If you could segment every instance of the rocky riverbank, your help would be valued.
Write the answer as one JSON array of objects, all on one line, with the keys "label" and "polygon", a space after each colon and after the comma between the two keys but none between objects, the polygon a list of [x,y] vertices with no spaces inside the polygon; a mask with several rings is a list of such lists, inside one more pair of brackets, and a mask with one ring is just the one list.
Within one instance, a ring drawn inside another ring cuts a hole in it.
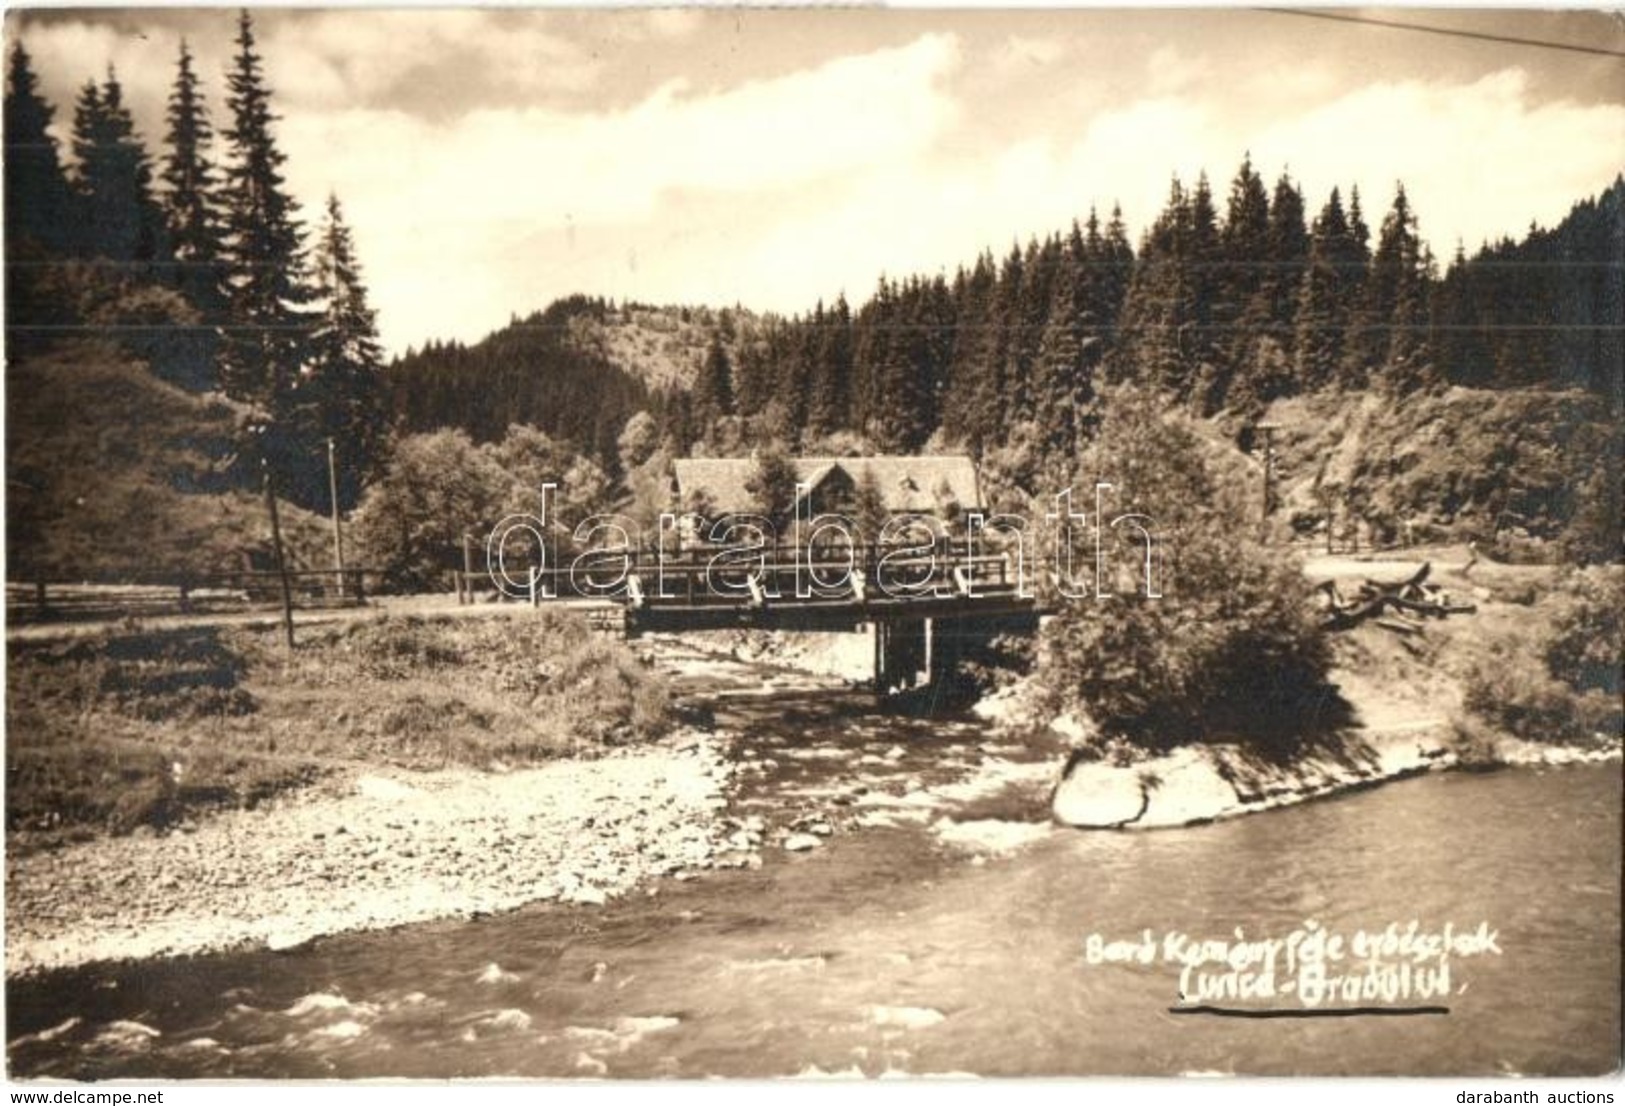
[{"label": "rocky riverbank", "polygon": [[8,858],[6,923],[8,976],[101,961],[190,954],[239,947],[290,948],[325,934],[495,912],[546,899],[591,905],[626,892],[652,876],[708,866],[723,853],[750,849],[757,841],[750,829],[729,824],[721,817],[730,770],[718,737],[689,730],[648,747],[514,771],[487,773],[470,769],[351,776],[252,810],[227,812],[165,833],[139,832]]},{"label": "rocky riverbank", "polygon": [[1618,759],[1622,754],[1619,734],[1579,744],[1541,744],[1498,733],[1487,743],[1465,741],[1457,724],[1462,714],[1461,656],[1474,644],[1466,633],[1444,644],[1457,655],[1432,653],[1423,662],[1377,630],[1353,633],[1339,643],[1339,661],[1330,678],[1349,713],[1347,725],[1309,738],[1288,756],[1267,756],[1243,743],[1193,742],[1159,753],[1099,742],[1084,719],[1038,717],[1023,687],[982,704],[980,712],[1004,728],[1046,726],[1063,733],[1079,751],[1061,772],[1052,796],[1052,813],[1057,822],[1081,828],[1156,829],[1213,821],[1317,799],[1431,771],[1554,766]]}]

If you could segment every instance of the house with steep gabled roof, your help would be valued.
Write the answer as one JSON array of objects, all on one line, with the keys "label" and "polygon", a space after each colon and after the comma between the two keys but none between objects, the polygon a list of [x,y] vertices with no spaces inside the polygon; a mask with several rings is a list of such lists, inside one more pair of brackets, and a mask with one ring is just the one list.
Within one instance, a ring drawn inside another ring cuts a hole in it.
[{"label": "house with steep gabled roof", "polygon": [[[857,457],[789,457],[808,503],[798,501],[796,514],[813,515],[850,511],[858,488],[867,476],[873,478],[884,510],[891,515],[914,514],[951,518],[961,513],[985,509],[976,466],[969,456],[887,456]],[[756,457],[679,459],[673,462],[677,501],[683,511],[702,503],[709,518],[758,512],[759,506],[748,485],[759,468]]]}]

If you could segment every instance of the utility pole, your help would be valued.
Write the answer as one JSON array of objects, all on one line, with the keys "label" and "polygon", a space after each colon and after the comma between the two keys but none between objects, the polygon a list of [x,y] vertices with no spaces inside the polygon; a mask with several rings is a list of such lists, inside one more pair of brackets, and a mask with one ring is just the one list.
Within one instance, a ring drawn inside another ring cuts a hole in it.
[{"label": "utility pole", "polygon": [[338,597],[342,602],[345,592],[345,571],[339,503],[337,497],[335,442],[330,436],[327,440],[327,448],[330,489],[330,497],[338,591]]},{"label": "utility pole", "polygon": [[279,517],[268,461],[262,457],[261,462],[264,491],[270,516],[275,563],[280,582],[286,645],[290,652],[294,649],[294,630],[292,616],[291,593],[280,530]]},{"label": "utility pole", "polygon": [[1272,486],[1273,470],[1273,434],[1279,424],[1267,423],[1258,423],[1255,428],[1262,433],[1264,440],[1263,477],[1263,491],[1261,521],[1267,524],[1273,504],[1273,490]]}]

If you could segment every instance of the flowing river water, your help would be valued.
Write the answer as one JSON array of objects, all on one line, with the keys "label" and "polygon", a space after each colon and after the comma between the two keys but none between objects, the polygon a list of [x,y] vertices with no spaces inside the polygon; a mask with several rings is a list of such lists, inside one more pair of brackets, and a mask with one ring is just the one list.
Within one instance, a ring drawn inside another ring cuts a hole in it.
[{"label": "flowing river water", "polygon": [[[1057,754],[1000,744],[987,724],[970,717],[924,719],[880,711],[863,693],[787,681],[743,664],[691,666],[686,691],[709,700],[740,764],[730,814],[836,832],[804,853],[766,848],[760,865],[666,879],[602,907],[539,904],[504,915],[333,937],[289,953],[249,952],[73,971],[8,983],[9,1065],[14,1077],[758,1077],[806,1074],[969,1073],[992,1076],[1119,1074],[1593,1074],[1615,1069],[1620,1057],[1621,772],[1618,763],[1485,774],[1443,773],[1221,823],[1154,832],[1081,832],[1048,825],[1047,793]],[[1164,964],[1088,964],[1085,937],[1179,930],[1198,938],[1282,935],[1312,919],[1328,930],[1381,929],[1391,922],[1492,928],[1499,952],[1453,961],[1447,1015],[1260,1019],[1173,1015],[1179,971]]]}]

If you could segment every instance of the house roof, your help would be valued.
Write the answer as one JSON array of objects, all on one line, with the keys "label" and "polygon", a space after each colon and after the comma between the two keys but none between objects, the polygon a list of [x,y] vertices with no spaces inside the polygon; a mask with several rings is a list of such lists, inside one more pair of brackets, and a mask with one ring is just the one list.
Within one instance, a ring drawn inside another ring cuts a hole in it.
[{"label": "house roof", "polygon": [[[967,456],[875,456],[850,458],[814,457],[790,458],[800,482],[815,490],[839,473],[857,485],[867,472],[873,473],[887,512],[935,513],[940,508],[939,488],[944,490],[964,511],[982,508],[975,463]],[[757,461],[752,458],[674,460],[674,471],[679,497],[685,501],[696,492],[702,494],[719,514],[752,512],[757,506],[747,486],[756,471]]]}]

